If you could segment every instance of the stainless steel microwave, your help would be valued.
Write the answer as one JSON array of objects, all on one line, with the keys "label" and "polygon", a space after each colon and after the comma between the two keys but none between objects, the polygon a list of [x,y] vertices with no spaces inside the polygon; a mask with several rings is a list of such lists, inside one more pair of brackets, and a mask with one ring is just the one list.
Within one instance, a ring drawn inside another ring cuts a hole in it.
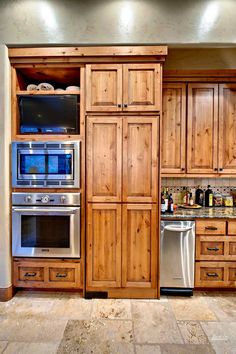
[{"label": "stainless steel microwave", "polygon": [[34,188],[80,188],[80,141],[65,141],[61,142],[12,142],[12,187],[15,188],[19,187]]}]

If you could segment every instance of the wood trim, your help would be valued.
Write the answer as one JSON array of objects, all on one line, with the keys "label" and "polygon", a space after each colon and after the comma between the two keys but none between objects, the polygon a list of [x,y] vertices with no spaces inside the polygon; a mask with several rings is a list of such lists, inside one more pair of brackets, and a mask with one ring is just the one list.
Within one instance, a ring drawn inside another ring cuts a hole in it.
[{"label": "wood trim", "polygon": [[48,57],[97,57],[112,56],[110,57],[119,56],[146,56],[159,55],[164,56],[168,54],[168,46],[121,46],[87,46],[65,47],[42,47],[34,48],[30,47],[16,48],[9,48],[8,50],[9,58],[30,57],[44,57],[45,60]]},{"label": "wood trim", "polygon": [[7,288],[0,288],[0,302],[5,302],[10,300],[13,296],[14,295],[13,286],[11,286]]},{"label": "wood trim", "polygon": [[187,81],[192,79],[195,78],[199,80],[200,79],[201,81],[205,79],[214,78],[216,79],[221,78],[225,79],[226,78],[232,78],[236,80],[236,69],[222,69],[218,70],[164,70],[163,76],[164,80],[172,78],[177,79],[183,79]]}]

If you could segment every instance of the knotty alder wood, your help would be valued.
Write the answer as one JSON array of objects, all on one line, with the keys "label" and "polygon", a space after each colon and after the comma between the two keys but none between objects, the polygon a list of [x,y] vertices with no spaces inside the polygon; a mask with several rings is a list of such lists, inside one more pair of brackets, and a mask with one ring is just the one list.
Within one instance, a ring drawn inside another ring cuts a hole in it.
[{"label": "knotty alder wood", "polygon": [[86,110],[89,111],[105,112],[114,111],[122,111],[122,64],[94,64],[92,65],[86,65]]},{"label": "knotty alder wood", "polygon": [[208,288],[222,288],[227,287],[232,288],[236,287],[236,262],[196,262],[195,267],[195,287]]},{"label": "knotty alder wood", "polygon": [[197,220],[196,225],[196,234],[199,235],[226,235],[226,221],[212,220],[207,219],[203,220]]},{"label": "knotty alder wood", "polygon": [[163,92],[162,99],[163,103],[162,110],[162,123],[161,146],[161,169],[162,173],[170,174],[175,173],[184,174],[186,171],[186,118],[186,84],[177,83],[163,84]]},{"label": "knotty alder wood", "polygon": [[236,84],[220,84],[219,101],[219,169],[221,174],[227,174],[229,173],[236,174]]},{"label": "knotty alder wood", "polygon": [[157,201],[158,165],[158,131],[159,117],[124,117],[123,120],[123,202],[153,202]]},{"label": "knotty alder wood", "polygon": [[218,173],[218,163],[217,158],[218,154],[217,150],[218,132],[218,84],[188,84],[188,109],[187,126],[188,124],[187,133],[187,173]]},{"label": "knotty alder wood", "polygon": [[117,202],[121,201],[121,195],[122,153],[122,118],[116,117],[90,117],[87,118],[87,195],[87,200],[94,202]]},{"label": "knotty alder wood", "polygon": [[91,287],[99,287],[108,288],[121,286],[121,205],[117,204],[88,204],[87,209],[87,290]]},{"label": "knotty alder wood", "polygon": [[161,64],[123,64],[123,111],[161,111]]},{"label": "knotty alder wood", "polygon": [[156,205],[148,204],[139,205],[135,204],[127,204],[122,207],[123,212],[122,215],[122,286],[127,287],[156,288],[157,284],[157,236],[156,232],[157,214]]},{"label": "knotty alder wood", "polygon": [[228,221],[228,235],[235,235],[236,237],[236,221]]}]

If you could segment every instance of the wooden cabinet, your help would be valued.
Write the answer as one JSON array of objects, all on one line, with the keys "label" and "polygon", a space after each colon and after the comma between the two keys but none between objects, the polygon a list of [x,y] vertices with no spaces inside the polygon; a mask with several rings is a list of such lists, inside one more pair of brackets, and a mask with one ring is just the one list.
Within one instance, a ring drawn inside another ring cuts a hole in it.
[{"label": "wooden cabinet", "polygon": [[157,254],[157,206],[152,204],[126,204],[122,206],[119,204],[107,204],[88,204],[88,211],[87,246],[87,287],[102,290],[106,290],[110,288],[156,288],[157,284],[157,263],[158,259]]},{"label": "wooden cabinet", "polygon": [[159,111],[161,108],[161,79],[162,73],[160,64],[151,64],[98,64],[86,65],[86,110],[89,112],[93,112],[144,111]]},{"label": "wooden cabinet", "polygon": [[196,221],[196,261],[195,266],[196,270],[195,277],[195,287],[236,287],[236,276],[235,278],[236,270],[236,249],[235,220],[214,220],[204,219]]},{"label": "wooden cabinet", "polygon": [[181,174],[186,173],[186,88],[187,84],[175,83],[163,84],[163,94],[162,117],[161,151],[161,168],[163,174],[169,174],[176,173]]},{"label": "wooden cabinet", "polygon": [[217,149],[218,135],[218,84],[188,84],[188,115],[187,120],[188,124],[187,135],[187,173],[207,173],[211,174],[218,173],[218,163],[217,159],[218,153]]},{"label": "wooden cabinet", "polygon": [[236,84],[220,84],[219,115],[219,172],[222,174],[227,174],[236,173]]},{"label": "wooden cabinet", "polygon": [[136,204],[128,204],[123,206],[122,223],[122,287],[130,287],[155,288],[157,285],[157,235],[156,231],[157,219],[156,205],[148,204],[144,204],[140,205]]},{"label": "wooden cabinet", "polygon": [[72,289],[76,288],[81,289],[83,286],[81,275],[81,270],[80,261],[70,260],[41,259],[14,258],[14,277],[13,284],[15,287],[30,288],[67,288]]},{"label": "wooden cabinet", "polygon": [[110,204],[88,204],[87,213],[87,283],[88,287],[98,287],[102,288],[121,287],[121,205],[117,204]]},{"label": "wooden cabinet", "polygon": [[[158,117],[87,117],[87,197],[89,202],[157,202],[158,169],[158,126],[159,122]],[[121,190],[123,190],[123,195],[121,198]]]},{"label": "wooden cabinet", "polygon": [[158,122],[157,117],[127,117],[123,119],[123,202],[153,202],[157,201],[158,166]]},{"label": "wooden cabinet", "polygon": [[122,118],[116,117],[89,117],[87,120],[87,200],[90,202],[117,202],[121,201],[121,194],[122,152]]}]

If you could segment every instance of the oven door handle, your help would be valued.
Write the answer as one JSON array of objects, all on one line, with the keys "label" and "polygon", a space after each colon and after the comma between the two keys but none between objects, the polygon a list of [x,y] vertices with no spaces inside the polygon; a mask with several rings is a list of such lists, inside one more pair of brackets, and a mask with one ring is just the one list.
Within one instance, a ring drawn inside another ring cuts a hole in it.
[{"label": "oven door handle", "polygon": [[13,212],[28,213],[42,213],[59,214],[64,215],[75,214],[81,208],[77,207],[76,208],[70,207],[63,207],[59,208],[49,207],[48,208],[42,207],[34,207],[30,208],[26,207],[27,208],[21,207],[23,208],[13,207],[12,210]]}]

